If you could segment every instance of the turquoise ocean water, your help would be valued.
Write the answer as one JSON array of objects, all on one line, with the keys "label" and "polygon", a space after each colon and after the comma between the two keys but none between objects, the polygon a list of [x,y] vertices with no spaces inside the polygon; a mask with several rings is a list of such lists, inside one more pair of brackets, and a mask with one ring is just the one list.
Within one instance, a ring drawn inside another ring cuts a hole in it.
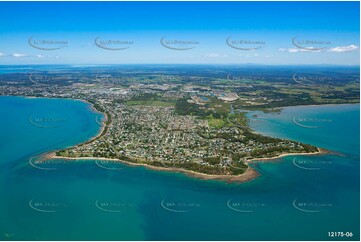
[{"label": "turquoise ocean water", "polygon": [[99,132],[101,116],[93,111],[88,104],[78,101],[54,99],[33,99],[17,97],[0,97],[0,240],[329,240],[328,232],[351,232],[353,237],[332,238],[335,240],[359,240],[359,146],[359,105],[348,105],[286,108],[279,114],[250,113],[251,126],[259,132],[273,136],[286,138],[309,143],[335,152],[331,154],[315,156],[290,156],[266,163],[258,163],[253,166],[262,174],[256,180],[242,184],[228,184],[218,181],[204,181],[188,177],[182,174],[156,171],[103,161],[85,160],[75,162],[60,160],[37,164],[38,155],[44,152],[70,146],[87,140]]}]

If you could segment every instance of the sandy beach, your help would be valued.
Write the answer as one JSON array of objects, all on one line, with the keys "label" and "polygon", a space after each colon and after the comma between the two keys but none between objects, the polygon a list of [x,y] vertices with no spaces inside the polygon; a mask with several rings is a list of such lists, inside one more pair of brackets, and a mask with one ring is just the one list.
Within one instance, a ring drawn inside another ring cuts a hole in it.
[{"label": "sandy beach", "polygon": [[[260,175],[256,170],[248,166],[246,172],[240,175],[215,175],[205,174],[180,168],[159,167],[143,163],[135,163],[113,158],[91,157],[69,157],[57,156],[55,152],[51,152],[43,155],[44,160],[58,159],[69,160],[103,160],[119,162],[125,164],[129,166],[141,166],[152,170],[173,172],[177,172],[185,174],[192,177],[204,180],[216,180],[225,181],[228,183],[241,183],[246,182],[252,180]],[[277,156],[268,158],[254,158],[246,162],[247,166],[250,163],[269,162],[274,161],[281,157],[299,155],[318,155],[328,153],[328,151],[323,149],[318,149],[318,152],[306,153],[289,153],[281,154]]]},{"label": "sandy beach", "polygon": [[268,161],[273,161],[286,156],[296,156],[303,155],[301,156],[315,155],[319,155],[323,154],[330,153],[330,152],[324,149],[318,148],[317,147],[318,151],[314,152],[306,153],[286,153],[278,155],[274,157],[257,158],[253,158],[247,161],[247,165],[249,163],[254,163]]},{"label": "sandy beach", "polygon": [[201,173],[180,168],[159,167],[143,163],[138,163],[130,162],[118,159],[111,158],[93,157],[69,157],[57,156],[55,152],[51,152],[43,155],[42,158],[45,160],[58,159],[69,160],[103,160],[119,162],[125,164],[129,166],[140,167],[138,166],[144,167],[148,169],[160,171],[177,172],[185,174],[192,177],[197,178],[204,180],[219,180],[229,182],[236,182],[240,183],[248,181],[253,179],[260,175],[259,173],[250,167],[247,168],[246,172],[240,175],[213,175]]}]

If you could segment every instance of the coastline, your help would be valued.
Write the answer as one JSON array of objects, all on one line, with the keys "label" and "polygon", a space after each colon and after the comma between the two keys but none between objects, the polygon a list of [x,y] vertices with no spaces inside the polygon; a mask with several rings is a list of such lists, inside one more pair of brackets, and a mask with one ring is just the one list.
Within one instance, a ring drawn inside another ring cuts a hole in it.
[{"label": "coastline", "polygon": [[[154,166],[149,164],[143,163],[138,163],[130,162],[114,158],[96,157],[71,157],[59,156],[54,152],[46,153],[42,156],[47,160],[55,159],[72,160],[101,160],[114,161],[122,163],[129,166],[138,167],[144,167],[151,170],[162,171],[175,172],[182,173],[191,177],[200,179],[205,180],[215,180],[224,181],[228,183],[243,183],[252,180],[256,178],[261,175],[257,171],[248,165],[250,163],[261,163],[266,161],[271,162],[283,157],[287,156],[300,155],[319,155],[329,153],[326,149],[317,148],[319,151],[308,153],[284,153],[273,157],[257,158],[253,158],[244,162],[248,166],[246,171],[242,174],[238,175],[212,175],[193,171],[180,168],[174,168]],[[92,139],[93,140],[101,134]],[[92,141],[88,141],[84,143],[91,142]]]},{"label": "coastline", "polygon": [[70,160],[100,160],[115,161],[129,166],[140,167],[144,167],[151,170],[161,171],[176,172],[182,173],[189,176],[194,178],[198,178],[204,180],[217,180],[224,181],[228,183],[243,183],[254,179],[260,175],[256,170],[249,166],[248,163],[261,163],[266,161],[271,162],[283,157],[289,156],[300,155],[319,155],[328,153],[330,152],[324,149],[318,148],[317,147],[318,151],[309,153],[286,153],[278,155],[274,157],[258,158],[253,158],[248,160],[244,163],[248,165],[247,171],[242,174],[238,175],[212,175],[188,170],[180,168],[159,167],[143,163],[135,163],[122,160],[114,158],[94,157],[71,157],[57,156],[55,152],[47,153],[42,156],[47,160],[55,159]]},{"label": "coastline", "polygon": [[327,106],[336,106],[351,105],[356,105],[356,104],[360,105],[360,103],[331,103],[327,104],[314,104],[304,105],[288,106],[284,106],[280,108],[295,107],[312,107]]},{"label": "coastline", "polygon": [[[358,103],[338,103],[320,104],[309,104],[303,105],[305,104],[299,105],[287,106],[283,106],[271,108],[268,108],[266,109],[271,111],[271,112],[278,109],[280,111],[282,111],[287,108],[303,108],[320,107],[327,107],[344,106],[359,105],[361,104],[360,102]],[[258,111],[263,112],[265,111],[259,110],[251,110],[243,109],[248,112],[253,112]]]},{"label": "coastline", "polygon": [[248,163],[246,164],[251,163],[261,163],[265,161],[270,161],[270,162],[278,159],[283,157],[290,156],[298,156],[302,155],[303,156],[307,156],[312,155],[310,156],[319,155],[330,153],[332,153],[331,152],[325,149],[316,147],[318,150],[319,151],[307,153],[285,153],[278,155],[274,157],[255,158],[253,158],[246,162]]},{"label": "coastline", "polygon": [[162,171],[176,172],[185,174],[191,177],[198,178],[204,180],[216,180],[225,181],[229,183],[238,182],[236,183],[241,183],[252,180],[260,175],[258,172],[252,168],[248,166],[247,170],[243,174],[237,175],[212,175],[179,168],[160,167],[147,164],[143,163],[135,163],[122,160],[114,158],[94,157],[71,157],[57,156],[55,152],[51,152],[43,155],[43,157],[46,160],[56,159],[69,160],[98,160],[115,161],[129,166],[140,167],[144,167],[151,170]]},{"label": "coastline", "polygon": [[[72,98],[67,98],[49,97],[43,97],[25,96],[17,96],[19,97],[31,99],[42,98],[52,99],[56,99],[65,100],[63,99],[79,101],[89,106],[91,110],[102,115],[108,119],[107,114],[102,112],[101,111],[96,109],[93,103],[90,102],[82,99]],[[106,121],[107,120],[103,120],[101,123],[101,126],[99,132],[95,135],[91,137],[87,140],[71,147],[75,147],[92,142],[97,139],[104,135],[105,133],[103,135],[104,130],[107,128]],[[41,155],[44,157],[47,157],[46,152],[45,155]],[[100,123],[96,121],[96,122],[100,124]],[[67,147],[63,148],[66,149],[66,148]]]},{"label": "coastline", "polygon": [[[106,113],[101,112],[101,111],[96,109],[93,103],[91,103],[85,100],[79,99],[69,99],[72,100],[77,100],[82,102],[85,103],[90,106],[90,107],[94,112],[102,114],[105,118],[106,116],[106,120],[103,120],[101,123],[100,131],[95,135],[88,140],[79,144],[75,145],[74,147],[85,144],[92,142],[97,139],[106,134],[106,131],[103,135],[103,133],[107,127],[106,122],[106,121],[108,118]],[[96,122],[100,124],[97,120]]]},{"label": "coastline", "polygon": [[[271,162],[273,161],[286,156],[299,155],[319,155],[329,153],[327,150],[317,147],[318,151],[314,152],[306,153],[284,153],[273,157],[255,158],[246,161],[245,164],[249,166],[246,171],[242,174],[238,175],[212,175],[179,168],[159,167],[148,164],[142,163],[135,163],[122,160],[114,158],[94,157],[68,157],[60,156],[56,155],[56,151],[47,152],[41,155],[44,159],[43,161],[52,159],[75,160],[104,160],[120,162],[127,165],[132,166],[141,166],[151,170],[162,171],[175,172],[182,173],[191,177],[200,179],[205,180],[217,180],[224,181],[228,183],[243,183],[254,179],[260,175],[257,171],[247,164],[252,163]],[[106,121],[103,120],[101,126],[100,131],[96,135],[92,137],[88,140],[71,147],[75,147],[92,142],[105,134],[104,132],[107,127]],[[93,103],[87,101],[82,99],[64,98],[66,99],[80,101],[89,105],[92,110],[103,115],[108,119],[107,114],[96,109]],[[288,107],[316,106],[333,105],[343,105],[341,104],[323,104],[319,105],[311,105],[289,106]],[[24,98],[39,98],[37,97],[25,96]],[[353,105],[351,104],[343,104],[346,105]],[[253,130],[256,134],[258,132]],[[44,97],[47,98],[53,98],[51,97]],[[65,99],[63,98],[57,98],[60,99]]]}]

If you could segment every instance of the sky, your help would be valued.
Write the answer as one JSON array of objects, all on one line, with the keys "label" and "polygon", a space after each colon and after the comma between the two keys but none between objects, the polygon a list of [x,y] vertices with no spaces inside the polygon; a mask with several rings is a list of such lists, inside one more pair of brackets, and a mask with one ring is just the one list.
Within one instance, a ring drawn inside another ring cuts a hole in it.
[{"label": "sky", "polygon": [[339,65],[359,65],[360,55],[360,8],[359,2],[0,2],[0,64],[165,64],[244,64],[248,63],[274,65],[326,64]]}]

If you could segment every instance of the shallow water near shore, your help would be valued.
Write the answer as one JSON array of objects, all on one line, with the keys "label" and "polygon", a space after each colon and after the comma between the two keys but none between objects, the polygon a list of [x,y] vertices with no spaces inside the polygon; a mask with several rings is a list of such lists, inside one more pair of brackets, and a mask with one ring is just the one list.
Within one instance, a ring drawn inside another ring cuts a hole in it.
[{"label": "shallow water near shore", "polygon": [[93,111],[88,104],[79,101],[55,99],[32,99],[16,97],[0,97],[0,131],[1,135],[0,142],[0,236],[1,240],[329,240],[328,232],[353,232],[353,237],[334,238],[341,240],[359,240],[359,105],[345,105],[286,108],[279,114],[250,113],[251,127],[264,134],[300,141],[328,149],[338,153],[313,156],[286,156],[271,162],[253,164],[262,175],[251,182],[240,184],[229,184],[219,181],[203,181],[177,173],[150,170],[142,167],[132,167],[112,162],[89,160],[74,161],[62,160],[37,168],[37,164],[29,162],[31,158],[47,151],[54,150],[83,142],[97,134],[100,129],[99,114]]}]

